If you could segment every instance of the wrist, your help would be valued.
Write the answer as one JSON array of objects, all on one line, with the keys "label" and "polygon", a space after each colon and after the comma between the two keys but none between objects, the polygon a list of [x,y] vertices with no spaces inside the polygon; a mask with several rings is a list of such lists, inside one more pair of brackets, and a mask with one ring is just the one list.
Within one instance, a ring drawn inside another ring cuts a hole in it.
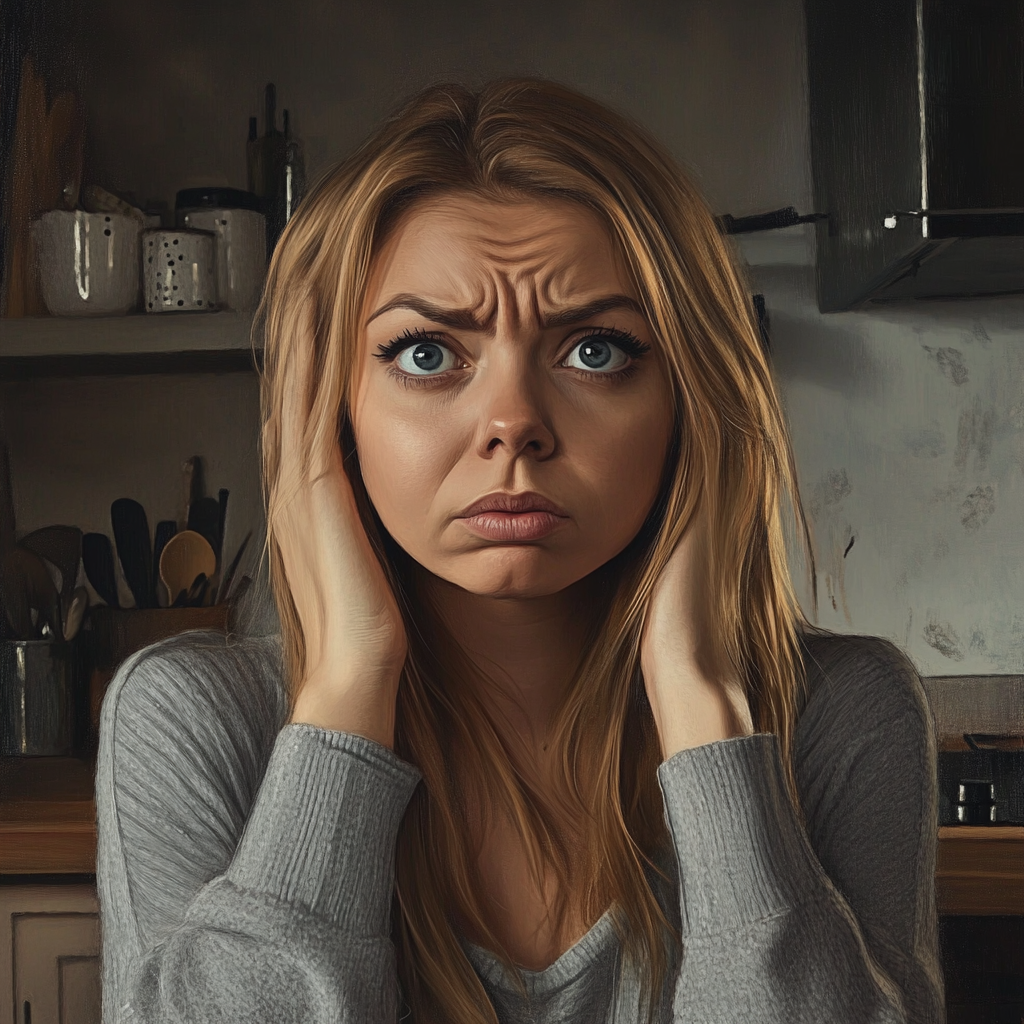
[{"label": "wrist", "polygon": [[740,688],[712,681],[694,669],[685,672],[677,667],[672,672],[644,673],[646,687],[662,750],[663,760],[667,760],[680,751],[727,739],[753,734],[748,706],[745,711],[736,707],[735,700],[746,701]]},{"label": "wrist", "polygon": [[392,750],[394,745],[395,701],[398,681],[397,677],[380,680],[361,679],[354,683],[347,683],[335,676],[326,684],[323,672],[307,678],[302,685],[289,718],[289,724],[308,724],[321,728],[363,736]]}]

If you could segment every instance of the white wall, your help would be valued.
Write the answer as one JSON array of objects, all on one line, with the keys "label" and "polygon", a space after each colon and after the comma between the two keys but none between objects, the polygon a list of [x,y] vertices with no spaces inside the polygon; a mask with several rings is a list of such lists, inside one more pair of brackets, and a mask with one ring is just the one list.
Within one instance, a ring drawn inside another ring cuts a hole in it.
[{"label": "white wall", "polygon": [[[89,164],[96,182],[171,201],[178,187],[218,183],[244,187],[244,144],[248,114],[261,112],[262,86],[271,79],[306,146],[311,176],[348,152],[394,102],[430,81],[527,73],[562,79],[636,116],[661,137],[701,182],[715,210],[738,215],[786,206],[811,207],[801,0],[523,0],[515,5],[469,0],[432,5],[393,0],[340,4],[298,0],[289,4],[224,2],[186,9],[106,0],[93,6],[85,54],[91,62]],[[1024,672],[1024,586],[1020,571],[1024,444],[1024,301],[934,302],[821,317],[814,308],[809,233],[796,229],[741,242],[772,315],[776,370],[788,409],[821,577],[820,622],[835,629],[883,634],[905,645],[924,674]],[[197,451],[208,457],[211,486],[232,486],[232,507],[240,522],[260,520],[255,459],[256,389],[251,377],[137,379],[111,383],[46,381],[0,389],[8,420],[14,417],[14,462],[21,527],[61,520],[96,529],[113,496],[147,496],[156,518],[172,514],[177,463]],[[81,420],[99,445],[77,447],[78,471],[55,467],[54,448],[64,427]]]},{"label": "white wall", "polygon": [[772,320],[773,359],[789,419],[806,510],[812,522],[819,581],[819,622],[829,628],[886,635],[903,645],[925,675],[1020,673],[1024,667],[1024,578],[1021,573],[1024,527],[1024,299],[924,301],[821,316],[814,302],[811,230],[797,227],[772,240],[765,236],[740,243],[752,263],[751,282],[765,294]]}]

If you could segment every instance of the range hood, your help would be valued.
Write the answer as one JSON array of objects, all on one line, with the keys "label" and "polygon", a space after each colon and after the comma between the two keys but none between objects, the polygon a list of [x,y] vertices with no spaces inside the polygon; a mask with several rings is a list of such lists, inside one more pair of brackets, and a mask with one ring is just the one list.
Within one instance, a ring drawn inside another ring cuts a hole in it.
[{"label": "range hood", "polygon": [[811,147],[815,210],[828,215],[817,224],[817,291],[821,312],[898,299],[980,296],[1024,292],[1024,0],[806,0]]}]

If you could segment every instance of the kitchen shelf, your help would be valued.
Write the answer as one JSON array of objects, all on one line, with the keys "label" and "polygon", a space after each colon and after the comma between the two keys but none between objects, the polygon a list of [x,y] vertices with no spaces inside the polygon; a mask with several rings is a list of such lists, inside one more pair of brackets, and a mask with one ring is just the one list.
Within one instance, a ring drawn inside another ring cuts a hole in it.
[{"label": "kitchen shelf", "polygon": [[[95,760],[86,758],[54,757],[28,758],[0,757],[0,875],[60,873],[94,874],[95,870],[96,836],[94,790]],[[939,828],[936,879],[938,912],[943,915],[1024,915],[1024,826],[945,826]]]},{"label": "kitchen shelf", "polygon": [[131,374],[252,371],[262,363],[262,350],[252,351],[250,339],[251,315],[222,311],[209,313],[176,313],[142,314],[106,317],[54,317],[48,316],[0,319],[0,380],[16,380],[37,377]]}]

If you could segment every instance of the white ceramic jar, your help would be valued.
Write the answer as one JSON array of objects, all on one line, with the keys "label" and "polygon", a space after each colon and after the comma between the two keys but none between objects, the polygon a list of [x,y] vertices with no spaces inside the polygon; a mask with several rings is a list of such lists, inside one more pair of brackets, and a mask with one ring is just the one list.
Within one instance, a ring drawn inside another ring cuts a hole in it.
[{"label": "white ceramic jar", "polygon": [[132,216],[115,213],[91,213],[80,211],[53,210],[44,214],[32,224],[31,233],[40,275],[40,285],[43,298],[50,313],[59,316],[124,314],[136,308],[139,290],[139,247],[142,224]]},{"label": "white ceramic jar", "polygon": [[185,312],[209,311],[217,307],[215,247],[215,236],[209,232],[181,229],[158,229],[144,232],[142,238],[142,258],[145,311],[151,313],[172,311]]},{"label": "white ceramic jar", "polygon": [[240,311],[253,310],[258,302],[264,281],[266,268],[266,221],[264,215],[254,210],[235,208],[191,209],[182,216],[186,227],[213,232],[216,237],[217,287],[219,305],[223,308]]}]

